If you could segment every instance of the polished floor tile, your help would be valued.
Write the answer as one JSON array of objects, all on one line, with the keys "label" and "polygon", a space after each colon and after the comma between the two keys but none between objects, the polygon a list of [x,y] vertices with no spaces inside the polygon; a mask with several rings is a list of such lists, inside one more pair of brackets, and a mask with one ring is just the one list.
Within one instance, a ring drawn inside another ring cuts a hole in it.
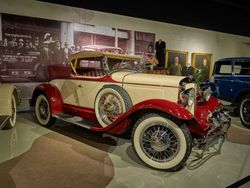
[{"label": "polished floor tile", "polygon": [[[213,156],[206,161],[194,161],[196,153],[201,151],[193,150],[186,166],[181,170],[177,172],[166,172],[154,170],[147,167],[139,160],[133,151],[130,141],[128,140],[104,134],[100,138],[82,128],[60,121],[57,121],[55,128],[49,129],[42,127],[36,123],[32,114],[28,113],[19,113],[15,129],[0,131],[0,164],[13,159],[33,148],[32,144],[39,138],[54,132],[61,134],[77,141],[82,145],[85,144],[94,152],[103,151],[109,156],[104,158],[102,163],[106,164],[105,160],[111,160],[113,165],[104,168],[103,171],[104,176],[110,176],[110,167],[114,168],[114,177],[112,177],[107,187],[111,188],[116,187],[126,187],[130,188],[135,187],[166,187],[177,188],[182,187],[189,188],[199,187],[210,188],[225,187],[245,177],[250,174],[250,146],[226,141],[222,147],[220,153],[217,153],[216,147],[218,144],[213,148],[206,152],[206,156]],[[233,126],[240,126],[241,129],[247,130],[239,124],[238,118],[233,118]],[[72,148],[79,155],[87,157],[86,153],[80,151],[76,148]],[[201,163],[201,165],[193,165]],[[14,182],[16,180],[12,177]]]}]

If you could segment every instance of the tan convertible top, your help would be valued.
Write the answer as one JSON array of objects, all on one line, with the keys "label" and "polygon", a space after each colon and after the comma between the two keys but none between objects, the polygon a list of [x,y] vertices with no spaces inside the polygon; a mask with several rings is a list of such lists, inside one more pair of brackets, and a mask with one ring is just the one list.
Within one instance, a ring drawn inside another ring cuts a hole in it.
[{"label": "tan convertible top", "polygon": [[69,59],[71,62],[74,59],[82,58],[95,57],[104,57],[116,59],[133,60],[139,60],[143,58],[139,56],[126,55],[124,54],[119,54],[107,52],[91,51],[82,51],[71,55]]}]

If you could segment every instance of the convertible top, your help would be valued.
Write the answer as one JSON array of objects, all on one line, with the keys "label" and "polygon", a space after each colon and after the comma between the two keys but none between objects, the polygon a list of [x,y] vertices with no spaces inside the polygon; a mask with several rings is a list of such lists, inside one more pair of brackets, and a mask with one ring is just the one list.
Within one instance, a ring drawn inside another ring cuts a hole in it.
[{"label": "convertible top", "polygon": [[77,58],[81,58],[96,57],[104,57],[116,59],[133,60],[139,60],[143,58],[139,56],[134,56],[130,55],[120,54],[107,52],[91,51],[82,51],[71,55],[69,59],[70,61]]}]

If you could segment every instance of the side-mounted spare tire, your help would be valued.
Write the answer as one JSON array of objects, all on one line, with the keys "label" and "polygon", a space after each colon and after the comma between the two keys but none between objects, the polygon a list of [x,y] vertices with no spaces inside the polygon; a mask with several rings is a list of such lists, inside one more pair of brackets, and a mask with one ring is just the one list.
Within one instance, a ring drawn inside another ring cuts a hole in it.
[{"label": "side-mounted spare tire", "polygon": [[117,85],[105,85],[98,93],[96,97],[94,106],[95,108],[95,113],[98,121],[102,127],[106,127],[115,121],[120,115],[124,113],[132,106],[132,102],[131,99],[126,91],[121,87]]}]

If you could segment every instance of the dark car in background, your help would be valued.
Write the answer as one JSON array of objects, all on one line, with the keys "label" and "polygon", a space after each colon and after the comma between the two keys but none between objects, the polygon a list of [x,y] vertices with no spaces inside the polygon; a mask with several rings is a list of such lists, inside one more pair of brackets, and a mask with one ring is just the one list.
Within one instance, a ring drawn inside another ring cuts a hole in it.
[{"label": "dark car in background", "polygon": [[216,91],[217,97],[223,100],[227,101],[231,103],[231,107],[236,114],[239,115],[242,123],[245,127],[250,128],[250,57],[235,57],[231,58],[227,58],[221,59],[215,62],[211,81],[215,84]]}]

